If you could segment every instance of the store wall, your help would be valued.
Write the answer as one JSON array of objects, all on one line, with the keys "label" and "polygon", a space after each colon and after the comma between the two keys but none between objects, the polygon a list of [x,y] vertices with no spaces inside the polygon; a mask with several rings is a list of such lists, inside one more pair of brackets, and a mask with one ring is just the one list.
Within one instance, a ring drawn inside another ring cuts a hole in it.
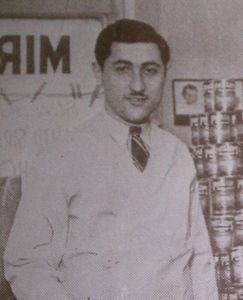
[{"label": "store wall", "polygon": [[95,15],[101,13],[111,13],[111,0],[91,0],[87,1],[69,0],[70,1],[62,0],[55,1],[43,0],[42,1],[36,0],[21,0],[23,1],[14,0],[10,1],[6,0],[1,0],[1,10],[0,15],[6,17],[22,16],[23,17],[53,17],[70,17],[88,15]]},{"label": "store wall", "polygon": [[242,0],[199,0],[156,0],[148,1],[136,0],[136,17],[149,22],[158,28],[161,33],[168,41],[170,45],[172,53],[172,58],[170,68],[168,73],[167,82],[164,95],[163,104],[158,114],[164,127],[181,138],[186,143],[190,143],[190,129],[186,126],[174,126],[172,93],[171,80],[175,78],[193,78],[197,79],[204,78],[243,78],[243,4]]},{"label": "store wall", "polygon": [[135,17],[139,19],[149,23],[157,29],[159,30],[160,26],[160,0],[152,0],[148,1],[144,0],[136,0],[135,3]]}]

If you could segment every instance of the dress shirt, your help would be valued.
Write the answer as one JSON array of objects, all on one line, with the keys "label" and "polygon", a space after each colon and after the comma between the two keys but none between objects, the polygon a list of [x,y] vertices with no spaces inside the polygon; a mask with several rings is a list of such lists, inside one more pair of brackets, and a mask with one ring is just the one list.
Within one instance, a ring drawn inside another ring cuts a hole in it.
[{"label": "dress shirt", "polygon": [[193,163],[186,146],[174,136],[150,123],[143,128],[142,137],[149,146],[150,157],[143,174],[133,165],[129,147],[129,127],[109,116],[104,111],[83,126],[74,130],[69,139],[56,144],[50,152],[37,159],[30,173],[24,179],[23,193],[5,253],[5,274],[18,300],[79,300],[83,299],[116,300],[124,299],[135,300],[161,299],[166,300],[218,300],[211,250],[207,231],[197,196],[197,187]]}]

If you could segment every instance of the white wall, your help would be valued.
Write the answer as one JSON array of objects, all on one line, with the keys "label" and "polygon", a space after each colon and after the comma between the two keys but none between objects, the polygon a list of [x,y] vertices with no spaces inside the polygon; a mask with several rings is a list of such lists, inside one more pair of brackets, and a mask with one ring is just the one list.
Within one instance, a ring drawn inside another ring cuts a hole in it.
[{"label": "white wall", "polygon": [[149,23],[157,29],[161,28],[160,27],[160,0],[135,0],[135,14],[136,18]]}]

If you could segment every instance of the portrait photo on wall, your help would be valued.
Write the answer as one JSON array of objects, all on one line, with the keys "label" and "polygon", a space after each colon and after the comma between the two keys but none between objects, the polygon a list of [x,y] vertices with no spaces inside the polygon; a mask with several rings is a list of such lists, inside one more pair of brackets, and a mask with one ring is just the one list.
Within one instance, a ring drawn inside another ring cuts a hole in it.
[{"label": "portrait photo on wall", "polygon": [[189,116],[192,115],[199,114],[204,112],[204,107],[203,84],[203,80],[192,80],[176,79],[172,81],[173,89],[173,95],[174,109],[175,125],[186,125],[189,121]]},{"label": "portrait photo on wall", "polygon": [[243,78],[240,79],[176,79],[172,80],[172,88],[174,111],[174,121],[175,125],[183,125],[188,126],[190,123],[190,116],[214,112],[216,111],[231,112],[243,111]]}]

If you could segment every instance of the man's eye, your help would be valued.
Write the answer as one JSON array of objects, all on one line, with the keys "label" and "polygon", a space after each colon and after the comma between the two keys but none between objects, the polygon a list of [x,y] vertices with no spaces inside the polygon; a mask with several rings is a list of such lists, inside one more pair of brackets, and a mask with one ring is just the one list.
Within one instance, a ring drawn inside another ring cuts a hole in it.
[{"label": "man's eye", "polygon": [[154,75],[158,73],[158,69],[153,67],[148,67],[144,69],[144,73],[148,75]]},{"label": "man's eye", "polygon": [[115,71],[116,69],[116,72],[120,74],[129,72],[130,68],[127,66],[116,66]]}]

